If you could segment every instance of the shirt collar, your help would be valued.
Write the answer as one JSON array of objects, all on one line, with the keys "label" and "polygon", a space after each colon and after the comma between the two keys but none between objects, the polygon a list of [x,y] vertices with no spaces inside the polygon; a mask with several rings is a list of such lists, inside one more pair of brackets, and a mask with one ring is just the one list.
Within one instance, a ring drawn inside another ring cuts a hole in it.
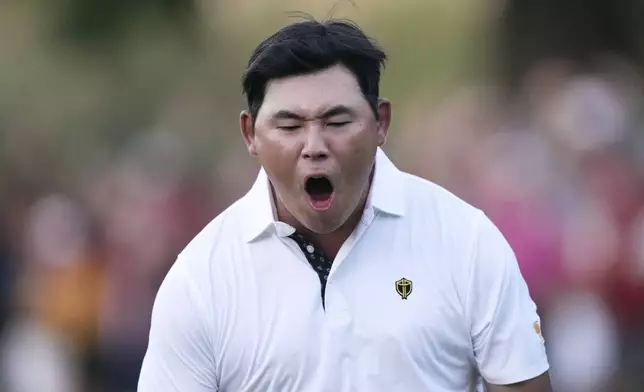
[{"label": "shirt collar", "polygon": [[[243,202],[247,215],[243,224],[244,230],[244,238],[247,242],[251,242],[272,231],[280,237],[285,237],[291,234],[296,230],[289,225],[276,220],[276,213],[270,184],[265,170],[262,168],[249,192],[244,197]],[[371,209],[384,214],[399,217],[404,215],[405,211],[404,196],[404,190],[402,178],[404,174],[394,165],[381,148],[378,148],[375,160],[375,171],[365,210]]]}]

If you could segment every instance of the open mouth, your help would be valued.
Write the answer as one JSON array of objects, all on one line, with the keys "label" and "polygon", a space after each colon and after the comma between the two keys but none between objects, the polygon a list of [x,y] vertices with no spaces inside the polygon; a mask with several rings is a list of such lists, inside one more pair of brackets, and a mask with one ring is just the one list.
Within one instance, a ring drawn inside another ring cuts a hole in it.
[{"label": "open mouth", "polygon": [[329,178],[322,176],[310,176],[305,183],[305,189],[309,197],[309,201],[313,208],[317,210],[323,211],[330,208],[334,193],[334,188]]}]

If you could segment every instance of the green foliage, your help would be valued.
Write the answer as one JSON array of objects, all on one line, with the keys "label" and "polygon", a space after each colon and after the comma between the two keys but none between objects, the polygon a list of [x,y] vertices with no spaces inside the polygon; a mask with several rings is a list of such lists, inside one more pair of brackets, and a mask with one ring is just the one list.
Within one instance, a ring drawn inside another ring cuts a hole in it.
[{"label": "green foliage", "polygon": [[78,43],[90,45],[112,40],[122,35],[125,29],[130,23],[145,20],[152,16],[170,25],[177,25],[186,26],[189,21],[194,20],[195,14],[195,3],[191,0],[64,0],[60,9],[60,31],[65,39]]}]

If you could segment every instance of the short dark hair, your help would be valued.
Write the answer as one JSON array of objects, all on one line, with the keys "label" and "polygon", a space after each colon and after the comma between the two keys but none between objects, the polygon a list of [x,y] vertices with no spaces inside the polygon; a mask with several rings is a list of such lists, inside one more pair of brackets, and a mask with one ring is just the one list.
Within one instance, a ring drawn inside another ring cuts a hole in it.
[{"label": "short dark hair", "polygon": [[376,41],[370,38],[353,22],[342,20],[331,20],[320,22],[312,19],[287,25],[263,41],[253,52],[243,76],[242,83],[251,117],[255,120],[264,99],[266,86],[273,79],[312,73],[340,64],[344,66],[355,75],[362,92],[377,118],[378,114],[379,85],[381,69],[385,64],[387,57]]}]

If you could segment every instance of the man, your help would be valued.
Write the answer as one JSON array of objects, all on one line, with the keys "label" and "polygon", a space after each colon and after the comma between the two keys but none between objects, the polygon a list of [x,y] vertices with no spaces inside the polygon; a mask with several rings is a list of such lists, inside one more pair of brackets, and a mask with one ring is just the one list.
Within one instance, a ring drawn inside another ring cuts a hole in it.
[{"label": "man", "polygon": [[210,223],[182,252],[160,287],[153,311],[149,345],[140,376],[139,391],[223,392],[268,391],[286,392],[351,391],[469,391],[474,368],[482,375],[489,391],[549,392],[548,364],[539,328],[539,319],[512,252],[504,238],[484,214],[434,184],[397,170],[380,148],[385,142],[391,117],[391,102],[379,97],[379,77],[386,55],[353,24],[336,21],[323,22],[307,21],[287,26],[260,44],[251,57],[243,82],[249,109],[240,115],[241,132],[250,153],[263,166],[252,190]]}]

